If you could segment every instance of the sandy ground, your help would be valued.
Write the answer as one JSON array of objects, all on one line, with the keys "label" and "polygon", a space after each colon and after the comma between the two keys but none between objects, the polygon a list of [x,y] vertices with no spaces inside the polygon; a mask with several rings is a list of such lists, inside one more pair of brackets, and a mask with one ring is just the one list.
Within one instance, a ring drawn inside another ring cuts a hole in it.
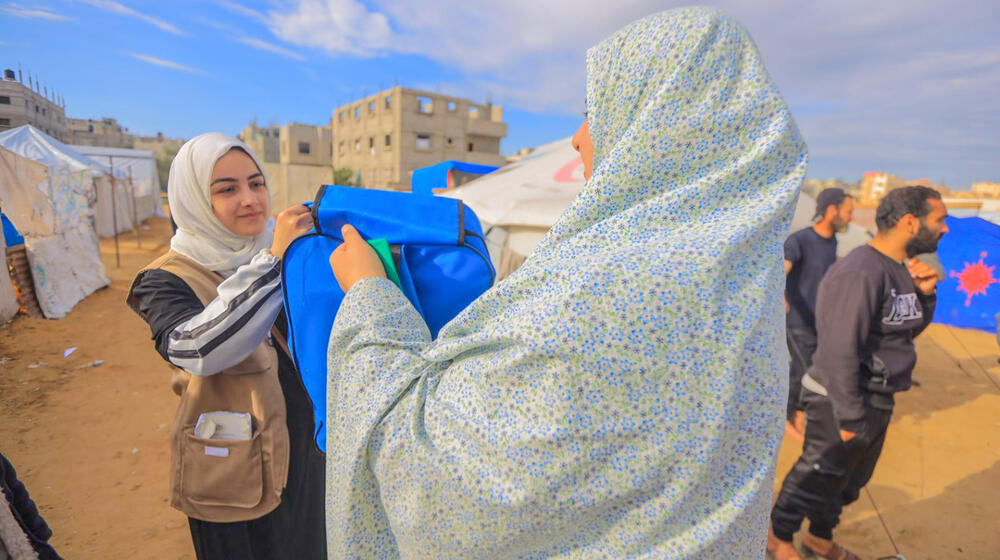
[{"label": "sandy ground", "polygon": [[[170,370],[152,348],[147,326],[122,303],[134,272],[165,250],[169,233],[168,220],[153,218],[143,232],[141,250],[131,234],[120,235],[121,266],[116,268],[112,241],[102,240],[102,253],[111,285],[82,301],[65,319],[53,321],[20,316],[0,331],[0,449],[12,461],[55,533],[52,542],[64,557],[75,560],[120,558],[193,559],[186,518],[167,504],[168,433],[177,400],[169,388]],[[891,538],[908,560],[956,558],[983,559],[1000,558],[1000,376],[995,339],[986,333],[934,325],[918,341],[919,361],[916,374],[923,386],[900,396],[884,452],[868,493],[846,510],[838,538],[868,559],[894,554]],[[777,485],[796,457],[799,444],[786,439],[779,455]],[[63,351],[75,345],[79,349],[64,359]],[[99,367],[82,367],[96,360],[105,360]]]}]

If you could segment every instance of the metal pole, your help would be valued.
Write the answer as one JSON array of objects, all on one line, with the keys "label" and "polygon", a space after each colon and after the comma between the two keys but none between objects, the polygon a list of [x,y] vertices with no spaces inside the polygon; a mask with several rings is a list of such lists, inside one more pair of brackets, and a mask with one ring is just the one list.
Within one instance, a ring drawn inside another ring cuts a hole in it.
[{"label": "metal pole", "polygon": [[132,209],[133,219],[133,228],[136,236],[137,246],[141,250],[141,242],[139,229],[139,225],[137,217],[137,203],[135,195],[135,189],[132,172],[132,168],[130,165],[129,170],[129,179],[128,179],[131,192]]},{"label": "metal pole", "polygon": [[120,267],[120,257],[118,240],[117,221],[117,213],[116,196],[114,170],[113,156],[109,156],[110,167],[110,171],[112,210],[112,216],[115,252],[116,260],[116,268]]}]

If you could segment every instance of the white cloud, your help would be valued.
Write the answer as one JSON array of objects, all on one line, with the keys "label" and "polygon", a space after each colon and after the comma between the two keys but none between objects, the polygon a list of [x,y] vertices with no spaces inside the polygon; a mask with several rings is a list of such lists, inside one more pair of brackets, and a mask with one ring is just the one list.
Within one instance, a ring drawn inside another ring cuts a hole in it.
[{"label": "white cloud", "polygon": [[[812,173],[825,174],[850,165],[858,168],[898,165],[892,170],[905,175],[938,177],[937,169],[961,170],[951,175],[965,178],[975,173],[1000,179],[1000,163],[985,163],[983,155],[1000,151],[1000,94],[1000,37],[996,32],[1000,3],[971,0],[909,0],[814,2],[791,0],[722,0],[712,3],[730,12],[747,27],[760,49],[768,69],[792,106],[813,155]],[[447,91],[479,99],[490,93],[495,100],[525,109],[573,114],[582,109],[585,80],[584,51],[628,23],[650,13],[690,3],[686,0],[623,0],[612,2],[569,0],[511,0],[487,3],[464,0],[369,0],[287,0],[264,14],[270,31],[286,43],[322,50],[332,56],[418,55],[447,68]]]},{"label": "white cloud", "polygon": [[53,21],[73,21],[74,18],[52,11],[46,8],[35,6],[28,7],[15,3],[8,3],[0,7],[0,12],[17,17],[27,19],[43,19]]},{"label": "white cloud", "polygon": [[304,46],[317,47],[332,54],[346,54],[366,56],[388,48],[391,44],[392,34],[387,17],[383,14],[370,11],[357,0],[300,0],[292,11],[277,11],[269,13],[269,26],[276,36],[290,43]]},{"label": "white cloud", "polygon": [[133,17],[157,27],[164,31],[178,35],[185,35],[184,32],[172,24],[156,17],[140,12],[134,9],[112,0],[79,0],[84,3],[110,12]]},{"label": "white cloud", "polygon": [[201,17],[195,17],[194,20],[201,24],[226,34],[232,40],[256,49],[265,51],[295,60],[302,61],[307,58],[299,53],[256,37],[249,36],[235,26],[208,19]]},{"label": "white cloud", "polygon": [[301,61],[306,58],[300,54],[280,46],[264,41],[260,39],[243,35],[236,38],[237,41],[257,49],[267,51],[288,58]]},{"label": "white cloud", "polygon": [[144,62],[161,67],[198,75],[208,76],[208,73],[203,70],[196,68],[172,61],[140,53],[133,53],[128,53],[131,57]]},{"label": "white cloud", "polygon": [[249,18],[264,24],[268,23],[267,17],[265,15],[258,11],[240,4],[226,0],[218,0],[217,4],[225,9],[229,11]]}]

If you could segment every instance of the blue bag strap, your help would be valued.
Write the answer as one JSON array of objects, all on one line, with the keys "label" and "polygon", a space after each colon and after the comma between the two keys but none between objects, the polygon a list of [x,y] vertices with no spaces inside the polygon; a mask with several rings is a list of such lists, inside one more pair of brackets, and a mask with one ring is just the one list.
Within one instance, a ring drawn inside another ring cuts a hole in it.
[{"label": "blue bag strap", "polygon": [[391,244],[463,245],[465,233],[465,210],[461,200],[439,197],[416,195],[410,193],[365,189],[332,185],[322,185],[312,206],[312,215],[317,232],[340,239],[340,227],[349,222],[366,239],[384,238]]}]

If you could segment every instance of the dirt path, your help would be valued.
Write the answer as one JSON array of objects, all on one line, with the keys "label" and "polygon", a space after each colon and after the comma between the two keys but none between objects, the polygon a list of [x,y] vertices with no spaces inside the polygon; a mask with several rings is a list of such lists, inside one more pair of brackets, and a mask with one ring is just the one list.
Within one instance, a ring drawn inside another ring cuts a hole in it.
[{"label": "dirt path", "polygon": [[[53,543],[65,558],[74,560],[131,558],[190,559],[194,557],[185,517],[167,504],[168,434],[177,399],[169,389],[170,370],[152,348],[147,326],[122,303],[134,272],[165,250],[170,229],[167,219],[152,219],[144,232],[141,251],[130,234],[120,235],[121,267],[116,269],[112,242],[102,241],[102,256],[112,285],[86,298],[66,318],[56,321],[19,317],[0,332],[0,380],[0,449],[12,461],[55,532]],[[889,534],[908,560],[956,558],[989,559],[1000,557],[1000,517],[996,514],[1000,496],[1000,376],[995,339],[986,333],[933,325],[918,341],[919,361],[916,376],[923,386],[900,396],[883,455],[869,490],[889,529],[886,533],[867,494],[846,510],[838,538],[868,559],[893,554]],[[797,443],[786,439],[779,455],[777,486],[797,455]],[[105,360],[100,367],[75,369],[96,360]],[[64,359],[63,350],[75,346],[79,349]]]},{"label": "dirt path", "polygon": [[[0,448],[13,464],[54,531],[53,544],[64,557],[76,560],[122,558],[194,559],[186,518],[167,504],[169,426],[177,400],[169,388],[170,370],[153,349],[148,327],[122,303],[134,273],[164,250],[170,234],[169,220],[155,217],[147,222],[151,229],[142,231],[142,251],[131,234],[120,235],[121,266],[116,269],[112,241],[102,239],[102,256],[112,285],[89,296],[61,320],[32,319],[21,315],[0,332],[0,359],[11,358],[0,367]],[[105,360],[99,367],[75,369],[96,360]],[[63,350],[75,346],[79,349],[64,359]]]}]

